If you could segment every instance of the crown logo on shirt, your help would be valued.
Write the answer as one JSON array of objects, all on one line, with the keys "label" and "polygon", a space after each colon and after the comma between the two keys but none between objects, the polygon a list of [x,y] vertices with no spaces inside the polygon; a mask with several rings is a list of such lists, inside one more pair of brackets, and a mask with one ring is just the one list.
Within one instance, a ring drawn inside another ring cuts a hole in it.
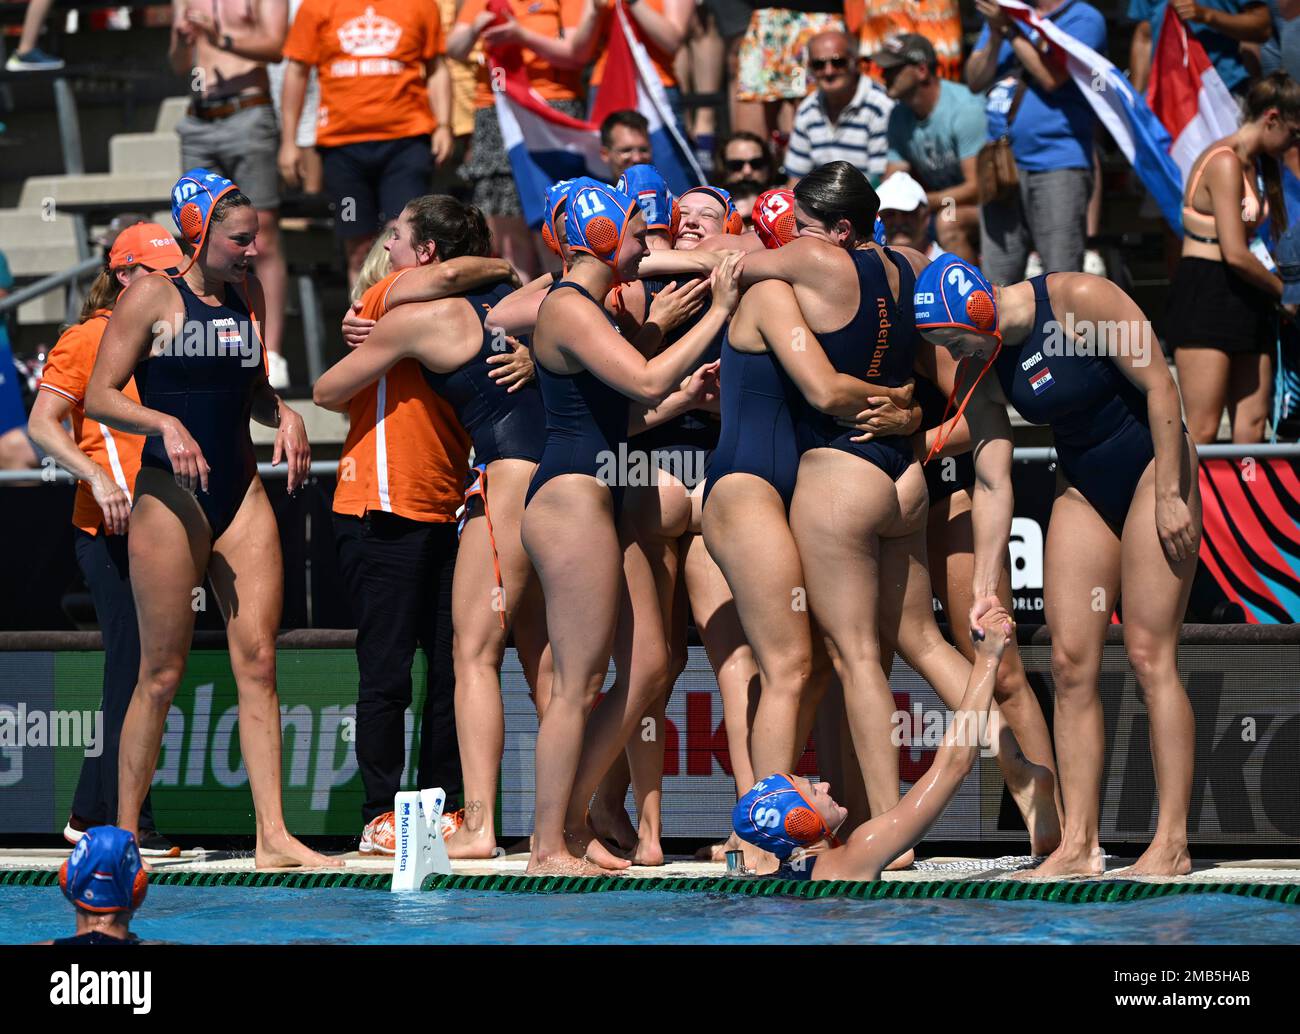
[{"label": "crown logo on shirt", "polygon": [[391,19],[375,13],[373,7],[367,7],[363,15],[346,21],[338,30],[337,34],[342,48],[347,54],[359,57],[388,55],[394,52],[402,33],[402,27]]}]

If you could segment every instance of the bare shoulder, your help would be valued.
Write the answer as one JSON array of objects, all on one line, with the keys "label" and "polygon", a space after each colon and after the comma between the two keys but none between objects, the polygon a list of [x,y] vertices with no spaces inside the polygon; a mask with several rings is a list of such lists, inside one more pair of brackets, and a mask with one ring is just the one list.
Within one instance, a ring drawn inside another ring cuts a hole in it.
[{"label": "bare shoulder", "polygon": [[930,264],[930,260],[926,255],[915,249],[905,246],[895,247],[890,245],[890,250],[894,251],[907,260],[913,268],[914,273],[919,274]]}]

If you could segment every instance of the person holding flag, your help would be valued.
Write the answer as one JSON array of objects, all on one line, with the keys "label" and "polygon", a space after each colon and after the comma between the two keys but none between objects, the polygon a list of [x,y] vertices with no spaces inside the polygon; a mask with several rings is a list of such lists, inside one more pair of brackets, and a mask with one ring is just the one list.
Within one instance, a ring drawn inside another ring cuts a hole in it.
[{"label": "person holding flag", "polygon": [[607,0],[465,0],[446,43],[449,57],[466,60],[481,41],[475,117],[470,157],[461,174],[473,184],[472,203],[485,214],[490,232],[502,257],[509,261],[524,281],[535,278],[543,269],[535,238],[526,222],[494,101],[494,89],[502,89],[497,67],[522,67],[530,90],[548,106],[577,120],[585,114],[580,70],[589,63],[598,39],[599,12]]}]

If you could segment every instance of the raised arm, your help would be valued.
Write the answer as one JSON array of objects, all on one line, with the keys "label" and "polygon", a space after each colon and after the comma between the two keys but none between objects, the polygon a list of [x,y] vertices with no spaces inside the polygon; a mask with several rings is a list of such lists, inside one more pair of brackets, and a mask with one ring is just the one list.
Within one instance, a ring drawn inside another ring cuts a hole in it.
[{"label": "raised arm", "polygon": [[[585,67],[590,61],[596,48],[600,8],[594,0],[583,0],[581,13],[575,24],[562,25],[560,36],[548,36],[525,27],[509,13],[502,25],[484,24],[478,31],[487,47],[518,45],[530,50],[554,67],[562,69],[576,69]],[[566,3],[562,5],[562,10],[570,5]],[[679,3],[683,0],[669,0]]]},{"label": "raised arm", "polygon": [[1000,606],[983,617],[976,641],[976,658],[959,706],[927,772],[917,780],[899,804],[855,829],[843,848],[833,849],[817,856],[815,875],[818,880],[851,879],[876,879],[885,865],[918,843],[943,813],[972,767],[981,739],[981,731],[992,701],[999,661],[1015,628],[1010,615]]}]

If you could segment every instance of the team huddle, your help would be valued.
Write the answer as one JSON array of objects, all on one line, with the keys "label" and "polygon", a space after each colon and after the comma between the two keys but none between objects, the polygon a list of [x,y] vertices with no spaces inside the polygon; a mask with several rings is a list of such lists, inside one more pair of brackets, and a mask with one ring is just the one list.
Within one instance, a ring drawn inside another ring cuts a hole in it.
[{"label": "team huddle", "polygon": [[[801,879],[875,879],[884,868],[905,866],[987,744],[1026,823],[1038,878],[1103,872],[1097,812],[1105,743],[1097,680],[1105,631],[1122,593],[1124,641],[1148,709],[1159,800],[1159,827],[1133,874],[1185,874],[1194,733],[1175,653],[1201,535],[1195,449],[1183,426],[1179,394],[1161,353],[1060,348],[1061,331],[1146,320],[1114,283],[1085,273],[1048,274],[996,287],[970,262],[886,243],[876,193],[854,165],[835,161],[757,199],[748,231],[724,189],[702,185],[674,198],[652,165],[630,166],[614,186],[581,177],[548,190],[542,236],[564,268],[521,286],[498,258],[481,212],[445,195],[411,200],[362,270],[357,310],[344,324],[351,351],[315,384],[316,404],[351,413],[353,435],[384,462],[340,480],[333,507],[357,542],[339,545],[346,576],[382,596],[386,572],[366,562],[366,542],[386,534],[375,510],[419,520],[400,501],[414,482],[464,501],[460,530],[433,528],[418,555],[441,557],[423,589],[450,607],[455,715],[424,713],[420,783],[433,786],[438,723],[454,721],[466,808],[446,839],[452,858],[490,857],[498,845],[492,817],[505,733],[498,674],[511,640],[538,708],[535,821],[528,872],[589,874],[663,863],[660,812],[665,704],[686,661],[687,624],[694,623],[718,681],[737,793],[730,840],[755,872]],[[190,645],[194,614],[184,601],[206,573],[220,601],[239,693],[241,742],[257,813],[257,865],[340,864],[305,847],[283,828],[274,647],[282,588],[275,520],[253,463],[249,418],[277,428],[274,460],[287,459],[291,492],[308,476],[309,448],[301,420],[254,368],[227,354],[194,359],[157,346],[156,325],[231,320],[257,327],[262,300],[248,263],[256,253],[256,214],[235,184],[197,168],[178,183],[173,214],[194,256],[121,288],[83,394],[88,419],[145,439],[132,501],[91,483],[107,517],[130,505],[129,543],[141,671],[122,724],[117,824],[134,833]],[[1053,432],[1060,470],[1043,563],[1056,695],[1052,734],[1016,653],[1007,557],[1012,505],[1010,406]],[[356,747],[368,798],[362,851],[385,853],[403,761],[401,688],[378,688],[363,666]],[[956,717],[928,772],[901,798],[888,671],[896,652],[933,687]],[[791,774],[814,733],[822,773],[845,785],[840,805],[828,787]],[[472,449],[469,489],[443,475]],[[932,593],[952,618],[952,643],[934,622]],[[377,608],[358,631],[382,652]],[[618,677],[601,699],[611,657]],[[631,786],[637,822],[623,807]]]}]

